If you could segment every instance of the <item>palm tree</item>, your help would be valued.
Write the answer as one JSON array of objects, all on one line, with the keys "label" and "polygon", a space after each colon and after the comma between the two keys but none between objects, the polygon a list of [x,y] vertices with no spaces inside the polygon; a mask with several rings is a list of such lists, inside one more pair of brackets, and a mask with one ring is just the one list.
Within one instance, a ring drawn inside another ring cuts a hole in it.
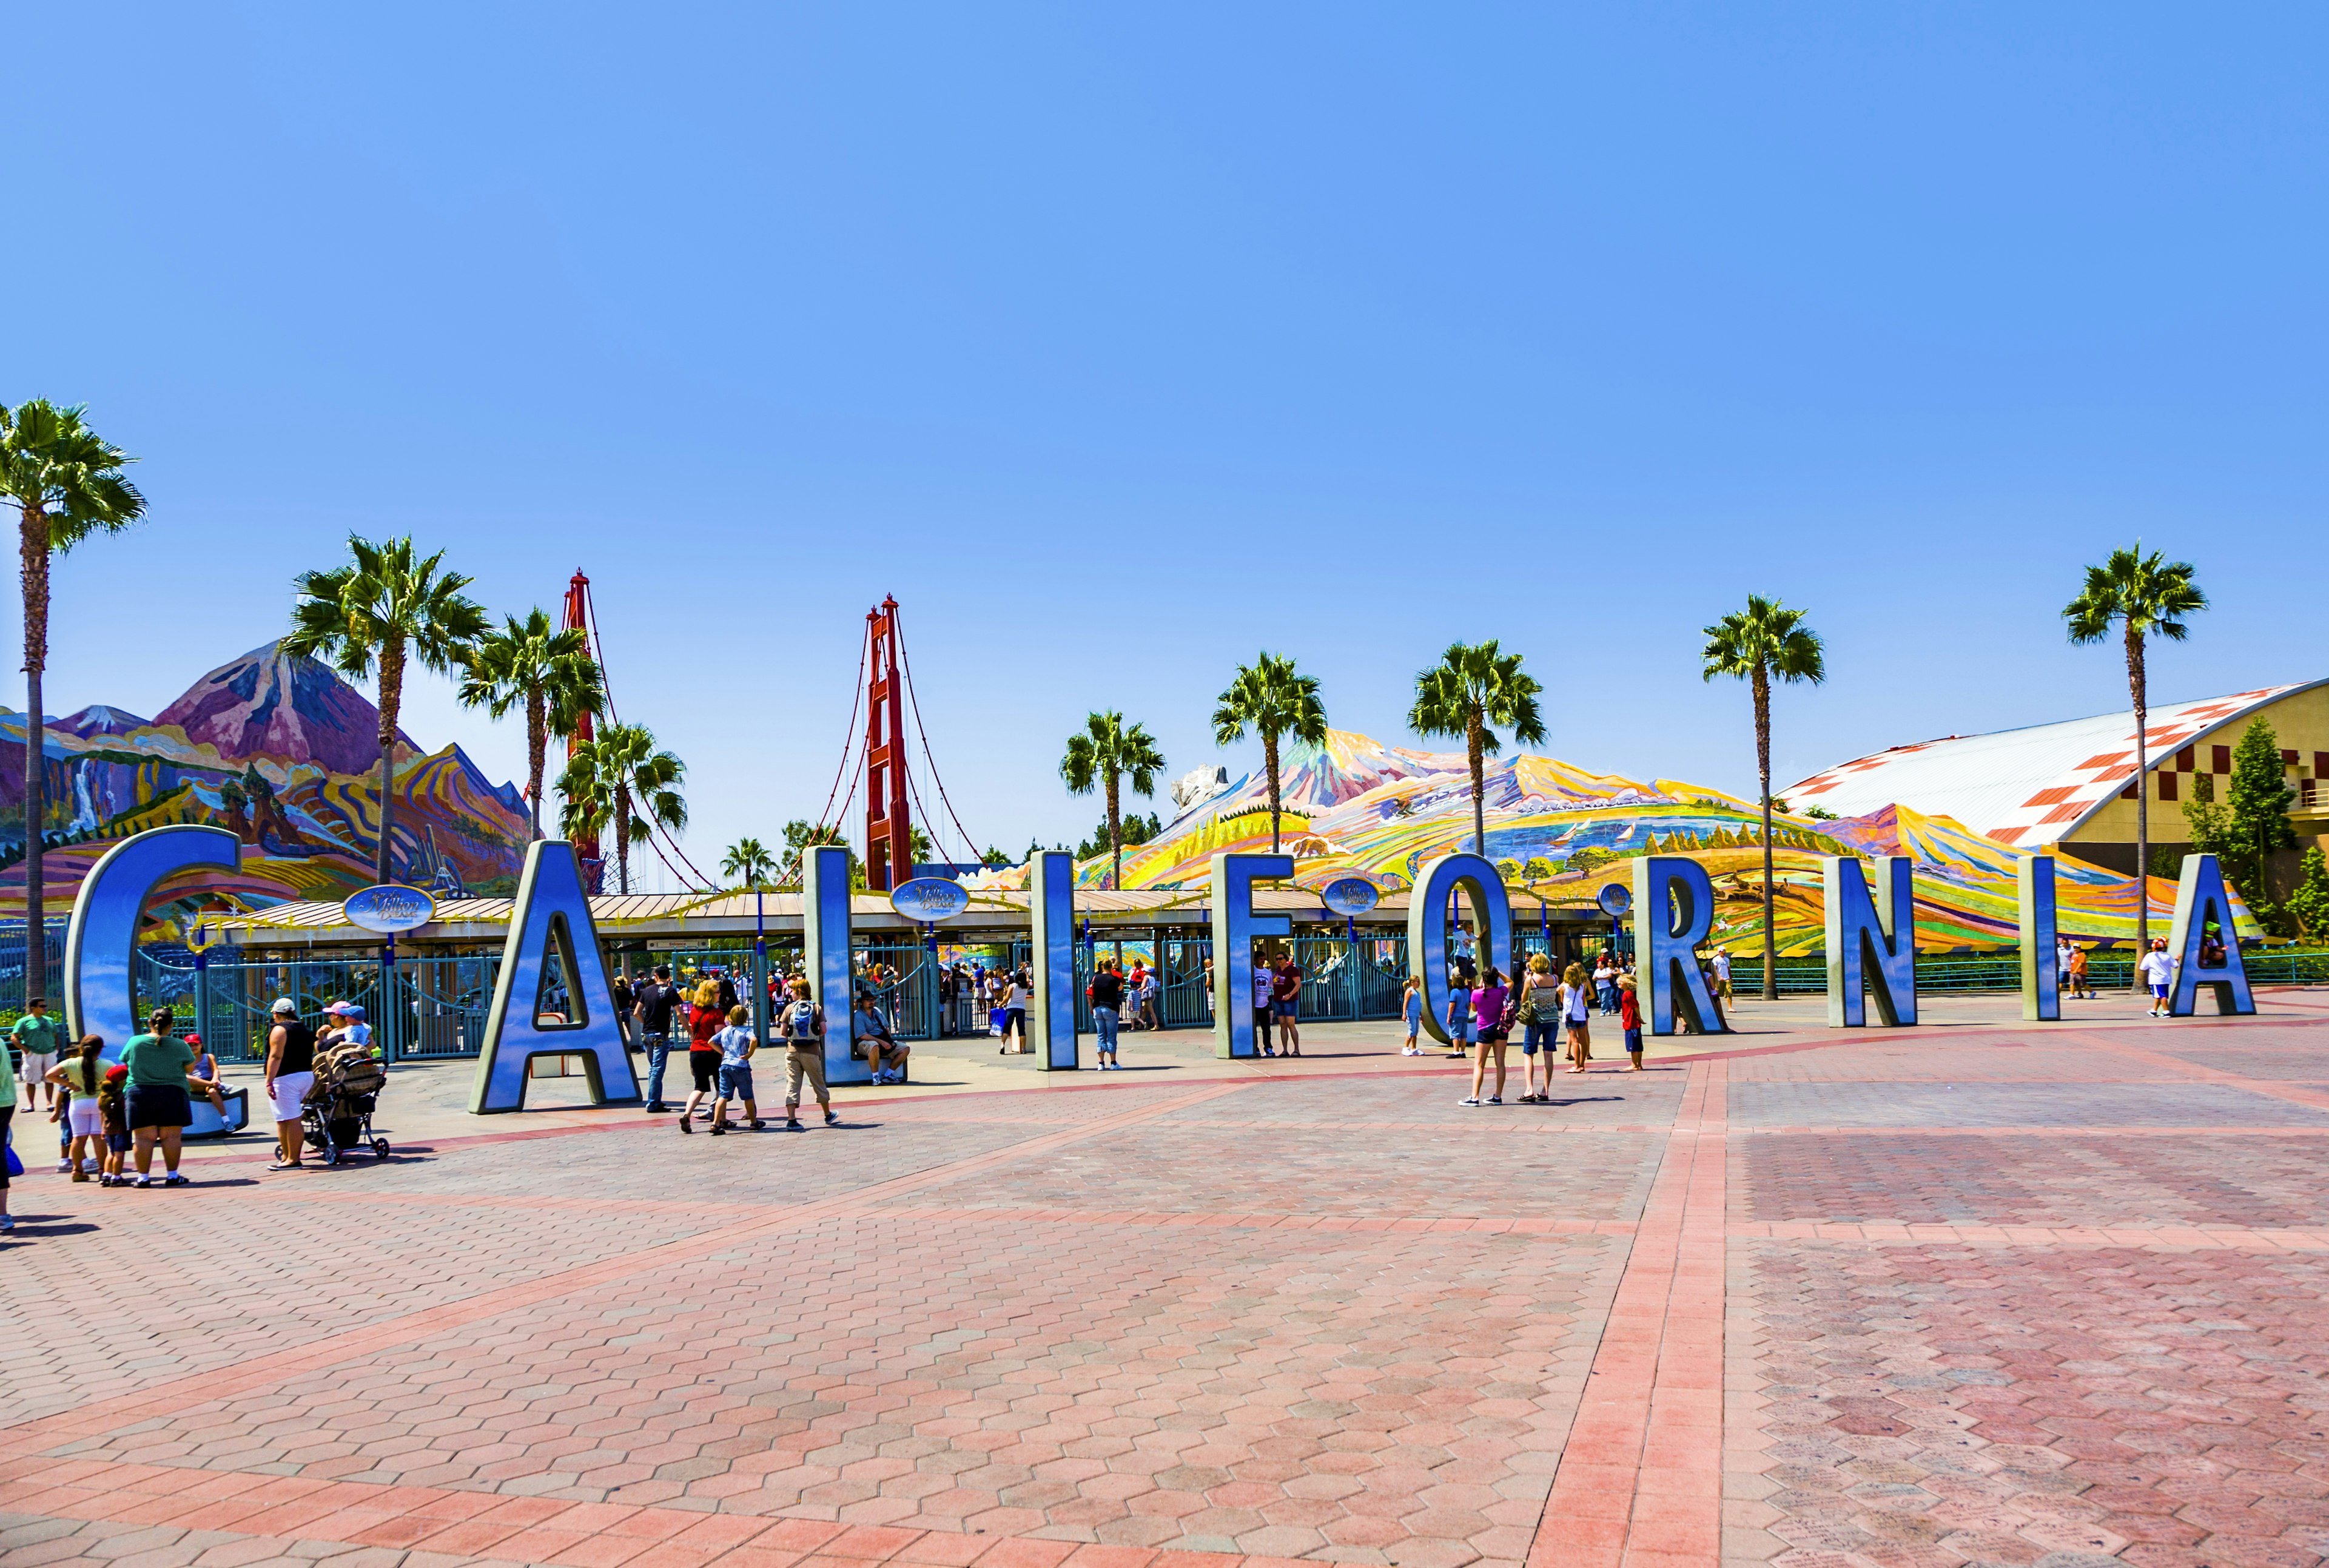
[{"label": "palm tree", "polygon": [[[2164,562],[2159,551],[2144,555],[2138,540],[2134,547],[2115,550],[2103,565],[2089,567],[2082,591],[2062,610],[2070,641],[2075,645],[2095,644],[2107,636],[2115,620],[2121,628],[2135,723],[2136,828],[2137,957],[2148,949],[2148,855],[2145,641],[2153,633],[2179,642],[2189,635],[2183,617],[2208,608],[2205,594],[2193,584],[2194,567],[2189,562]],[[2135,983],[2139,989],[2143,982],[2139,970]]]},{"label": "palm tree", "polygon": [[145,499],[120,470],[133,460],[83,423],[84,405],[62,409],[35,398],[11,410],[0,404],[0,496],[19,507],[24,659],[28,697],[24,778],[24,822],[28,997],[47,996],[42,844],[45,732],[42,688],[47,647],[51,560],[94,534],[118,532],[144,515]]},{"label": "palm tree", "polygon": [[296,579],[292,631],[278,643],[284,655],[320,658],[353,679],[367,678],[378,668],[380,822],[375,880],[386,883],[391,876],[393,749],[408,664],[415,661],[434,673],[448,674],[488,627],[485,611],[460,592],[472,580],[457,572],[440,571],[442,551],[419,561],[410,535],[378,544],[350,535],[350,563],[327,570],[306,571]]},{"label": "palm tree", "polygon": [[721,864],[721,874],[737,879],[747,889],[760,889],[774,880],[777,869],[775,861],[768,850],[755,837],[746,836],[729,847]]},{"label": "palm tree", "polygon": [[1762,813],[1764,957],[1763,996],[1768,1001],[1777,1001],[1773,828],[1773,801],[1771,793],[1769,702],[1771,680],[1820,684],[1825,678],[1823,645],[1818,636],[1803,624],[1807,612],[1750,594],[1744,612],[1733,612],[1703,629],[1708,640],[1702,651],[1702,677],[1709,682],[1723,675],[1749,680],[1752,694]]},{"label": "palm tree", "polygon": [[591,740],[575,744],[557,786],[566,803],[561,812],[561,831],[567,835],[595,834],[612,825],[620,892],[628,894],[627,850],[630,844],[647,840],[655,825],[676,833],[687,827],[687,808],[679,790],[685,778],[685,765],[670,751],[656,750],[653,733],[641,725],[612,724]]},{"label": "palm tree", "polygon": [[485,632],[463,659],[465,676],[457,696],[466,706],[482,706],[497,720],[522,704],[527,726],[528,791],[533,838],[542,838],[542,799],[549,735],[572,733],[583,713],[599,712],[604,701],[602,677],[587,647],[587,634],[580,628],[554,630],[545,611],[535,607],[523,620],[506,615],[504,630]]},{"label": "palm tree", "polygon": [[1410,727],[1420,735],[1462,737],[1466,741],[1474,803],[1476,854],[1485,855],[1484,756],[1501,748],[1493,725],[1510,727],[1517,741],[1541,744],[1545,735],[1536,700],[1542,688],[1534,678],[1521,672],[1522,655],[1502,655],[1495,638],[1478,645],[1452,644],[1439,664],[1418,674],[1418,696],[1409,717]]},{"label": "palm tree", "polygon": [[1262,739],[1271,821],[1272,853],[1279,849],[1281,802],[1278,741],[1283,734],[1314,745],[1324,744],[1327,722],[1315,676],[1297,675],[1294,658],[1275,656],[1263,650],[1252,666],[1240,666],[1231,685],[1221,694],[1213,721],[1217,745],[1230,745],[1242,739],[1249,727]]},{"label": "palm tree", "polygon": [[1119,808],[1119,780],[1127,779],[1136,794],[1153,796],[1157,775],[1166,764],[1152,736],[1138,723],[1127,726],[1119,712],[1089,713],[1085,732],[1070,737],[1060,771],[1072,794],[1089,794],[1097,784],[1104,784],[1113,872],[1109,887],[1121,891],[1122,837]]}]

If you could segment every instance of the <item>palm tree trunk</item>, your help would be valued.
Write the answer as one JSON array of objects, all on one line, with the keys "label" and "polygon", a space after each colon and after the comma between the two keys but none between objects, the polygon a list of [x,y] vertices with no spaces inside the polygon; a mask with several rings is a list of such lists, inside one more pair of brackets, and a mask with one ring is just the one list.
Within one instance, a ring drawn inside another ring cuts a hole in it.
[{"label": "palm tree trunk", "polygon": [[1475,824],[1475,854],[1485,858],[1484,770],[1484,752],[1481,720],[1476,709],[1468,719],[1466,728],[1467,753],[1472,788]]},{"label": "palm tree trunk", "polygon": [[44,873],[42,836],[44,820],[44,722],[42,688],[49,602],[50,529],[44,508],[34,503],[22,507],[20,534],[23,581],[24,667],[27,677],[28,703],[24,798],[25,851],[26,968],[25,1000],[47,995],[48,978],[45,942]]},{"label": "palm tree trunk", "polygon": [[2133,988],[2139,992],[2145,988],[2139,963],[2149,949],[2148,924],[2148,884],[2147,760],[2146,740],[2147,700],[2143,635],[2130,621],[2126,631],[2126,653],[2135,720],[2136,767],[2135,776],[2136,809],[2136,968],[2133,978]]},{"label": "palm tree trunk", "polygon": [[376,863],[376,883],[391,881],[393,789],[392,758],[405,659],[405,649],[402,638],[391,638],[382,647],[380,682],[380,833]]},{"label": "palm tree trunk", "polygon": [[627,896],[631,891],[627,873],[627,855],[629,806],[627,789],[616,792],[616,847],[618,873],[618,886],[622,893]]},{"label": "palm tree trunk", "polygon": [[1112,769],[1107,775],[1107,806],[1113,866],[1110,886],[1112,891],[1121,891],[1121,839],[1119,819],[1119,787],[1117,775]]},{"label": "palm tree trunk", "polygon": [[1773,830],[1773,808],[1770,784],[1769,683],[1768,667],[1759,663],[1754,671],[1752,685],[1761,801],[1763,869],[1763,994],[1765,1001],[1777,1001],[1776,956]]},{"label": "palm tree trunk", "polygon": [[533,839],[539,840],[543,836],[542,827],[542,798],[546,763],[547,732],[544,695],[539,687],[528,690],[527,718],[529,789]]},{"label": "palm tree trunk", "polygon": [[1263,735],[1271,823],[1272,854],[1278,854],[1280,846],[1280,799],[1278,734],[1275,731],[1264,731]]}]

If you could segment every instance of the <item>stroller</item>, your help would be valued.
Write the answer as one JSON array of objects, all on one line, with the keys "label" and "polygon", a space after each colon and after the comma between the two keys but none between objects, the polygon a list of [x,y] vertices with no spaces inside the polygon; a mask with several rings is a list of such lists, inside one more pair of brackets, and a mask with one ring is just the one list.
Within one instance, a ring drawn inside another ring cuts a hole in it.
[{"label": "stroller", "polygon": [[343,1154],[368,1145],[376,1159],[385,1159],[391,1151],[389,1141],[373,1134],[370,1119],[385,1081],[384,1070],[367,1045],[346,1041],[316,1053],[314,1080],[302,1105],[306,1145],[321,1152],[325,1165],[337,1165]]}]

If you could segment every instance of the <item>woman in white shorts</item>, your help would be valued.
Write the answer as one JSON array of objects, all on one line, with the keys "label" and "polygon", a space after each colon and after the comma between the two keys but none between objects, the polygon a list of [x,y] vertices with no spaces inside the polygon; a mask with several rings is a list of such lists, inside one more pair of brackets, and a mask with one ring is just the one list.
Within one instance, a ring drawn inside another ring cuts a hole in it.
[{"label": "woman in white shorts", "polygon": [[101,1167],[106,1147],[97,1091],[103,1082],[106,1066],[102,1059],[103,1040],[93,1034],[83,1038],[78,1049],[49,1072],[48,1082],[67,1092],[66,1114],[70,1141],[64,1167],[71,1172],[73,1181],[88,1181],[90,1169]]}]

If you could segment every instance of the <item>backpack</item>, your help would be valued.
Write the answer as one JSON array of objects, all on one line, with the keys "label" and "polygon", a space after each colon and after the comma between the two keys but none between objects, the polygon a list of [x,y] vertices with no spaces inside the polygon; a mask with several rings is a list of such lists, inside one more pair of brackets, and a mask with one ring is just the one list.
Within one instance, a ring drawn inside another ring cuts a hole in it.
[{"label": "backpack", "polygon": [[784,1023],[786,1037],[789,1040],[798,1042],[813,1041],[816,1037],[815,1025],[816,1006],[812,1001],[797,1000],[787,1008]]}]

